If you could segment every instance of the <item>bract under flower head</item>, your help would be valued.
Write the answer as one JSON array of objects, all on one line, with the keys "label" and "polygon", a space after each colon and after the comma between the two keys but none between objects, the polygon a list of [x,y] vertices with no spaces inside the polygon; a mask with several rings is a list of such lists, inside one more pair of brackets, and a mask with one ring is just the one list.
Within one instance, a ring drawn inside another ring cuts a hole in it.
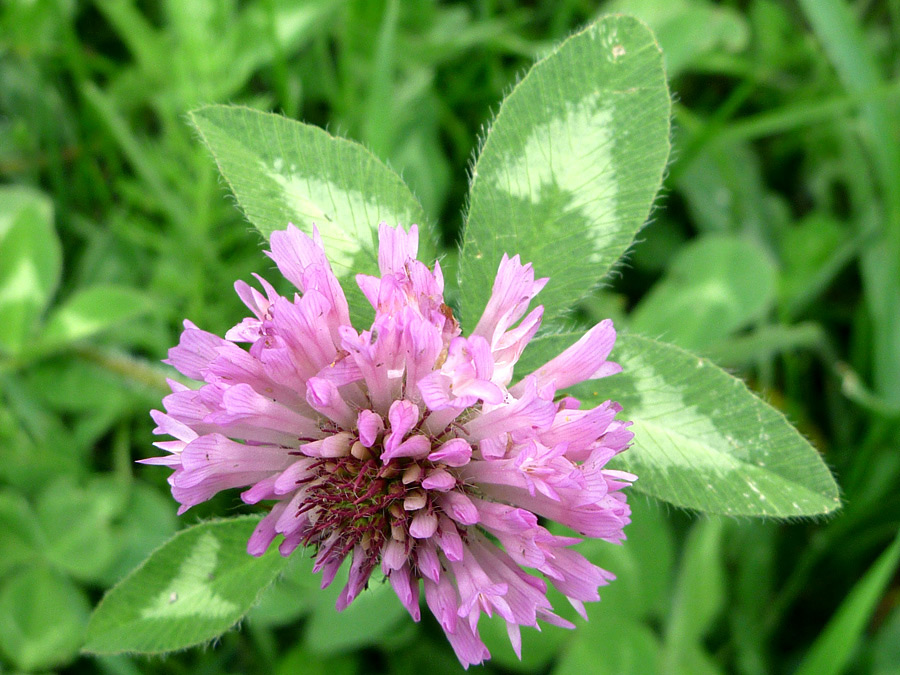
[{"label": "bract under flower head", "polygon": [[311,238],[293,226],[271,235],[271,258],[301,293],[288,300],[260,278],[264,294],[239,281],[235,289],[253,314],[220,338],[186,322],[179,345],[170,350],[168,362],[188,377],[205,383],[195,391],[173,381],[162,412],[153,411],[157,432],[177,439],[156,444],[170,454],[143,461],[175,469],[169,480],[181,513],[224,489],[243,487],[243,502],[274,504],[248,541],[248,552],[259,556],[277,539],[283,556],[302,545],[311,549],[326,587],[349,557],[349,579],[337,601],[338,610],[353,602],[379,567],[415,621],[420,619],[420,589],[463,665],[477,664],[490,656],[478,633],[479,616],[498,614],[506,621],[514,650],[521,653],[519,626],[537,626],[537,619],[571,627],[553,612],[545,592],[551,583],[583,614],[583,602],[599,600],[598,589],[613,577],[569,548],[580,539],[554,535],[539,523],[538,516],[563,524],[581,535],[619,542],[631,514],[622,491],[635,476],[603,467],[632,440],[629,423],[614,419],[621,407],[611,401],[586,411],[572,397],[557,397],[559,391],[576,383],[618,372],[618,366],[606,360],[616,337],[611,321],[602,321],[573,346],[510,388],[514,365],[541,322],[541,306],[526,315],[528,305],[548,280],[535,278],[531,265],[503,256],[489,303],[473,334],[465,338],[443,298],[443,278],[437,262],[433,271],[417,260],[417,231],[380,225],[379,277],[358,275],[357,282],[376,312],[371,329],[359,332],[351,326],[346,298],[327,260],[317,231]]}]

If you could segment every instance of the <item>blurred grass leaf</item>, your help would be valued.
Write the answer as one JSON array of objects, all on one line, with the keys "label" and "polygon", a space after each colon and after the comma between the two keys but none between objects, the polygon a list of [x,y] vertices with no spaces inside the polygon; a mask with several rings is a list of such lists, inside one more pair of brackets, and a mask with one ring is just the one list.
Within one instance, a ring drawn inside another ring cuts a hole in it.
[{"label": "blurred grass leaf", "polygon": [[732,635],[740,671],[746,675],[767,675],[772,669],[766,631],[766,620],[771,615],[776,573],[776,559],[779,547],[776,539],[785,531],[775,523],[761,521],[746,523],[733,521],[728,524],[725,537],[728,547],[728,593],[727,622]]},{"label": "blurred grass leaf", "polygon": [[900,605],[893,610],[891,615],[880,629],[872,644],[872,654],[873,658],[872,669],[872,675],[896,675],[897,669],[897,664],[900,664]]},{"label": "blurred grass leaf", "polygon": [[777,354],[804,349],[811,350],[820,349],[827,345],[826,335],[820,325],[808,322],[791,325],[777,324],[765,325],[751,332],[732,337],[702,351],[704,355],[722,367],[747,367],[764,360],[774,358]]},{"label": "blurred grass leaf", "polygon": [[437,635],[433,638],[429,637],[428,632],[423,631],[418,639],[399,650],[389,651],[388,670],[392,675],[419,675],[424,672],[433,675],[455,675],[459,673],[460,665],[443,635]]},{"label": "blurred grass leaf", "polygon": [[856,583],[826,627],[816,640],[794,675],[840,675],[848,665],[870,619],[900,563],[900,533],[891,545],[884,551],[861,579]]},{"label": "blurred grass leaf", "polygon": [[623,12],[645,21],[654,31],[663,51],[667,75],[671,79],[693,66],[701,64],[704,57],[715,51],[739,52],[749,43],[749,30],[743,15],[730,7],[721,7],[705,0],[619,0],[604,7],[604,12]]},{"label": "blurred grass leaf", "polygon": [[782,264],[782,274],[779,280],[779,300],[788,316],[796,316],[808,307],[830,287],[839,273],[855,259],[871,233],[861,233],[851,239],[838,219],[826,213],[812,213],[784,232],[780,248]]},{"label": "blurred grass leaf", "polygon": [[[611,584],[600,588],[601,602],[586,605],[589,621],[584,625],[576,618],[577,627],[552,674],[565,675],[580,673],[640,674],[659,671],[657,667],[661,657],[661,644],[647,622],[667,616],[674,553],[672,537],[659,503],[643,497],[632,495],[629,500],[632,508],[632,521],[627,530],[628,539],[625,546],[612,546],[602,540],[587,540],[577,546],[577,550],[593,563],[615,574],[617,578]],[[557,534],[563,533],[563,528],[558,528]]]},{"label": "blurred grass leaf", "polygon": [[541,624],[540,632],[526,626],[522,632],[522,659],[518,658],[513,650],[509,639],[506,621],[498,614],[491,617],[483,616],[478,625],[479,634],[491,654],[491,662],[512,672],[531,673],[539,671],[547,666],[555,657],[565,643],[571,639],[571,631],[549,624]]},{"label": "blurred grass leaf", "polygon": [[[824,514],[840,507],[837,485],[818,453],[782,415],[750,392],[744,384],[708,361],[678,347],[636,335],[619,335],[611,358],[623,366],[623,372],[612,377],[584,383],[573,388],[573,395],[592,405],[612,398],[624,407],[623,417],[632,421],[635,438],[632,447],[614,460],[616,467],[631,471],[640,476],[634,488],[657,498],[682,507],[719,514],[782,517]],[[523,355],[519,372],[529,372],[576,340],[577,334],[561,334],[537,338]]]},{"label": "blurred grass leaf", "polygon": [[347,579],[346,563],[331,585],[323,591],[319,591],[315,608],[306,625],[303,644],[311,651],[320,654],[334,655],[365,646],[379,643],[395,632],[399,623],[409,617],[387,580],[370,579],[368,588],[345,610],[336,612],[335,602]]},{"label": "blurred grass leaf", "polygon": [[117,520],[113,523],[113,532],[115,539],[115,556],[102,575],[102,583],[107,586],[112,586],[137,566],[154,550],[175,534],[177,527],[177,521],[169,497],[145,484],[136,483],[131,486],[129,499]]},{"label": "blurred grass leaf", "polygon": [[660,672],[661,655],[659,641],[653,631],[646,625],[631,618],[616,616],[609,613],[600,613],[585,626],[580,627],[552,671],[552,675],[639,675]]},{"label": "blurred grass leaf", "polygon": [[659,48],[651,32],[638,20],[621,16],[604,18],[567,40],[531,69],[504,101],[487,135],[473,172],[468,216],[460,264],[462,322],[471,329],[485,306],[501,256],[519,254],[524,262],[533,262],[537,276],[551,278],[542,295],[546,324],[563,314],[596,285],[622,255],[646,219],[668,156],[670,103]]},{"label": "blurred grass leaf", "polygon": [[[690,663],[698,660],[693,652],[700,646],[713,621],[723,609],[725,598],[725,572],[722,559],[722,521],[715,519],[706,519],[697,522],[692,528],[686,540],[672,601],[672,607],[667,617],[665,636],[664,659],[670,670],[679,665],[684,668]],[[692,672],[688,667],[684,672]]]},{"label": "blurred grass leaf", "polygon": [[[597,607],[596,612],[631,616],[643,620],[664,618],[668,613],[668,599],[673,576],[674,556],[674,544],[672,534],[668,529],[662,506],[657,502],[641,495],[630,495],[629,501],[632,511],[632,522],[627,528],[627,546],[612,546],[603,540],[587,539],[575,548],[591,562],[616,574],[616,581],[600,589],[601,603]],[[596,610],[589,609],[589,617]]]},{"label": "blurred grass leaf", "polygon": [[636,307],[630,318],[630,329],[643,334],[658,337],[687,349],[703,350],[714,345],[735,331],[762,317],[775,301],[776,268],[765,251],[751,241],[735,236],[709,235],[695,240],[680,250],[663,279],[657,283]]},{"label": "blurred grass leaf", "polygon": [[2,187],[0,191],[0,309],[0,349],[15,354],[19,353],[28,342],[41,314],[49,302],[59,282],[62,263],[61,247],[52,219],[52,206],[48,198],[28,188]]},{"label": "blurred grass leaf", "polygon": [[152,309],[151,299],[145,294],[127,287],[107,285],[87,288],[79,291],[51,312],[40,336],[38,349],[51,349],[61,347],[94,335],[115,325],[130,320]]},{"label": "blurred grass leaf", "polygon": [[725,671],[720,666],[702,645],[690,643],[683,646],[679,651],[679,661],[666,665],[667,672],[676,675],[725,675]]},{"label": "blurred grass leaf", "polygon": [[62,0],[51,2],[30,2],[26,0],[6,0],[0,12],[0,32],[4,37],[4,42],[10,50],[27,50],[43,54],[53,53],[54,48],[58,50],[61,28],[75,13],[75,3]]},{"label": "blurred grass leaf", "polygon": [[99,579],[113,560],[116,550],[116,544],[111,526],[113,518],[121,505],[121,490],[113,481],[98,479],[84,487],[80,487],[69,477],[63,477],[47,487],[37,500],[36,513],[47,544],[47,556],[52,563],[81,581],[94,581]]},{"label": "blurred grass leaf", "polygon": [[258,559],[246,553],[246,543],[259,520],[255,517],[240,517],[227,520],[205,522],[181,531],[149,557],[143,564],[107,593],[92,615],[84,651],[96,654],[106,654],[126,652],[159,653],[181,649],[214,639],[235,625],[286,565],[286,559],[273,550]]},{"label": "blurred grass leaf", "polygon": [[305,675],[358,675],[360,671],[356,660],[350,655],[336,655],[332,657],[324,657],[316,654],[300,643],[287,650],[280,660],[276,669],[274,675],[297,675],[301,673]]},{"label": "blurred grass leaf", "polygon": [[434,237],[420,205],[400,178],[361,144],[332,136],[323,130],[282,117],[241,107],[209,106],[191,112],[191,119],[213,156],[247,218],[267,239],[273,230],[284,230],[291,221],[309,234],[315,224],[321,233],[325,249],[348,297],[352,312],[357,315],[369,312],[368,305],[352,280],[356,273],[377,273],[377,227],[382,220],[392,226],[418,224],[421,230],[419,259],[430,263],[435,258]]},{"label": "blurred grass leaf", "polygon": [[17,567],[40,559],[42,544],[40,538],[38,525],[34,512],[25,498],[13,490],[5,489],[0,492],[0,552],[0,579]]},{"label": "blurred grass leaf", "polygon": [[138,85],[143,81],[154,93],[155,104],[163,106],[169,114],[179,115],[185,108],[208,102],[230,100],[243,88],[258,69],[274,62],[277,68],[284,56],[295,51],[324,29],[343,0],[270,0],[260,3],[208,2],[164,2],[160,12],[164,25],[158,28],[145,17],[133,0],[96,0],[95,4],[134,57],[136,72],[128,72]]},{"label": "blurred grass leaf", "polygon": [[79,452],[73,452],[68,431],[59,418],[36,404],[15,378],[0,376],[0,394],[6,394],[6,399],[0,407],[0,479],[30,495],[42,489],[59,475],[81,476],[89,470]]},{"label": "blurred grass leaf", "polygon": [[745,233],[760,242],[768,241],[780,217],[772,201],[773,197],[764,180],[762,163],[755,149],[750,144],[741,142],[727,142],[716,138],[704,121],[694,118],[689,111],[681,108],[677,118],[684,131],[691,134],[692,144],[672,167],[671,180],[685,200],[694,227],[703,232],[722,232]]},{"label": "blurred grass leaf", "polygon": [[247,616],[248,621],[259,626],[270,627],[285,625],[310,612],[315,606],[319,598],[321,578],[312,572],[313,558],[298,551],[296,555],[290,556],[283,574],[268,588],[262,594],[259,601],[250,611]]},{"label": "blurred grass leaf", "polygon": [[82,643],[89,607],[85,594],[64,577],[44,566],[39,565],[21,570],[2,584],[0,595],[0,649],[17,667],[30,672],[54,667],[65,663],[74,657]]},{"label": "blurred grass leaf", "polygon": [[[19,214],[24,209],[29,207],[37,209],[37,218],[43,223],[50,223],[52,228],[54,211],[52,201],[45,195],[39,191],[24,185],[2,185],[0,189],[0,242],[7,235]],[[42,234],[47,232],[46,228]]]},{"label": "blurred grass leaf", "polygon": [[33,364],[26,374],[25,383],[36,398],[54,410],[64,413],[88,413],[108,409],[119,409],[128,392],[121,378],[107,370],[87,361],[73,359],[66,356],[53,357]]},{"label": "blurred grass leaf", "polygon": [[[880,237],[867,247],[861,258],[861,269],[867,305],[875,325],[873,337],[874,377],[877,391],[891,403],[900,404],[900,277],[897,273],[897,261],[900,256],[900,145],[895,141],[898,117],[895,105],[886,100],[873,99],[861,105],[861,119],[865,127],[864,139],[872,156],[876,177],[881,187],[883,211],[883,229]],[[852,93],[865,95],[882,86],[879,59],[850,5],[842,0],[801,0],[799,4],[814,30],[845,88]]]}]

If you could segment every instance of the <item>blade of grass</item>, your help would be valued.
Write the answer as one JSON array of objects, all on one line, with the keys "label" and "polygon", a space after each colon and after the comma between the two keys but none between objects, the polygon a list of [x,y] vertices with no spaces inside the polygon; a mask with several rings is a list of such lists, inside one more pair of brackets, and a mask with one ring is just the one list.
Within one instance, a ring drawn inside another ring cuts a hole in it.
[{"label": "blade of grass", "polygon": [[94,0],[94,5],[115,30],[117,35],[126,45],[142,68],[149,73],[157,73],[160,65],[165,62],[162,42],[153,27],[131,0]]},{"label": "blade of grass", "polygon": [[800,292],[782,309],[784,322],[795,319],[821,295],[841,272],[878,236],[877,228],[868,223],[848,241],[837,248],[813,276],[807,279],[804,289]]},{"label": "blade of grass", "polygon": [[[721,138],[723,128],[737,111],[756,89],[756,82],[752,80],[745,80],[734,89],[726,101],[700,126],[691,135],[687,145],[669,172],[668,183],[674,185],[704,147],[711,142]],[[681,111],[681,106],[675,105],[675,110],[680,123],[687,111]]]},{"label": "blade of grass", "polygon": [[676,117],[680,125],[693,131],[690,141],[671,168],[666,181],[673,186],[690,166],[694,158],[710,143],[725,144],[748,141],[786,133],[794,130],[847,116],[868,103],[882,101],[895,104],[894,98],[900,97],[900,81],[883,84],[866,91],[855,92],[818,101],[804,101],[730,121],[732,116],[755,89],[756,83],[746,79],[713,115],[701,123],[692,117],[686,107],[679,105],[674,106]]},{"label": "blade of grass", "polygon": [[189,211],[177,196],[167,186],[163,178],[149,160],[146,153],[130,130],[113,102],[93,82],[85,82],[81,88],[81,93],[84,99],[105,126],[138,176],[145,182],[169,217],[184,227],[190,223]]},{"label": "blade of grass", "polygon": [[715,139],[721,142],[744,141],[785,133],[803,127],[842,117],[869,103],[883,101],[890,102],[900,94],[900,84],[896,82],[877,86],[867,91],[860,91],[819,101],[807,101],[788,105],[761,113],[742,118],[728,125]]},{"label": "blade of grass", "polygon": [[837,675],[843,671],[863,633],[870,618],[900,562],[900,535],[898,535],[890,546],[879,557],[861,580],[856,584],[810,650],[794,675]]},{"label": "blade of grass", "polygon": [[[900,259],[900,147],[895,138],[896,117],[885,99],[871,100],[861,106],[861,116],[866,128],[866,142],[873,161],[885,204],[883,240],[876,243],[862,255],[862,270],[867,302],[875,325],[874,343],[875,387],[879,394],[894,403],[900,402],[900,278],[896,273],[896,261]],[[844,0],[800,0],[800,4],[844,86],[849,92],[859,94],[874,90],[883,85],[876,58],[860,24]]]},{"label": "blade of grass", "polygon": [[769,359],[780,353],[803,349],[821,349],[826,343],[825,333],[820,325],[810,322],[791,325],[776,324],[763,326],[746,335],[741,335],[719,343],[704,351],[704,355],[720,365],[731,367],[748,366],[762,360]]},{"label": "blade of grass", "polygon": [[386,158],[390,150],[392,131],[392,85],[394,61],[394,50],[399,12],[399,0],[388,0],[385,8],[374,49],[365,118],[363,124],[363,138],[372,151],[381,158]]},{"label": "blade of grass", "polygon": [[270,42],[273,50],[272,66],[273,86],[283,107],[283,112],[287,117],[296,118],[298,114],[300,105],[299,96],[299,91],[293,90],[289,81],[285,51],[277,32],[277,21],[275,0],[265,0],[264,5]]},{"label": "blade of grass", "polygon": [[79,357],[96,364],[108,371],[117,375],[136,386],[151,392],[165,395],[171,392],[167,380],[172,379],[188,385],[189,381],[179,375],[170,373],[155,364],[139,358],[119,352],[100,349],[89,345],[82,345],[72,349]]}]

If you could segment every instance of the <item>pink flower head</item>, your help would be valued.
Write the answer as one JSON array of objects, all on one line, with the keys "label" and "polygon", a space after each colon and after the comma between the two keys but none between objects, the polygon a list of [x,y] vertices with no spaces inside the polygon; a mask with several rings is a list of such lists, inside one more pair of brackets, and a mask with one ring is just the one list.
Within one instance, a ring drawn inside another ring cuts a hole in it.
[{"label": "pink flower head", "polygon": [[170,350],[168,363],[204,385],[195,390],[173,382],[163,412],[153,411],[157,433],[175,437],[156,444],[169,454],[143,461],[175,469],[169,480],[180,513],[228,488],[246,488],[240,497],[248,504],[267,501],[273,504],[247,544],[249,553],[260,556],[277,539],[283,556],[302,545],[311,549],[326,587],[349,557],[349,580],[338,599],[338,610],[352,603],[378,566],[414,619],[420,620],[420,591],[465,667],[490,657],[477,631],[480,616],[497,614],[506,621],[515,651],[521,653],[520,626],[537,626],[537,620],[572,626],[554,613],[545,593],[549,582],[583,613],[583,602],[599,600],[598,589],[614,577],[569,548],[580,539],[553,535],[539,523],[539,517],[558,522],[585,536],[620,542],[631,512],[622,491],[636,477],[603,466],[631,443],[630,423],[614,420],[621,407],[609,401],[591,410],[579,410],[579,401],[558,392],[576,383],[618,372],[619,366],[606,360],[616,337],[611,321],[603,321],[561,354],[508,389],[516,361],[540,324],[542,309],[526,310],[547,279],[535,280],[531,265],[504,256],[486,309],[473,334],[465,338],[444,300],[442,273],[416,260],[418,232],[380,225],[379,277],[358,275],[358,285],[376,310],[372,328],[358,333],[350,324],[348,305],[315,230],[311,238],[293,226],[271,235],[271,258],[301,293],[288,300],[260,278],[264,294],[239,281],[235,288],[253,314],[220,338],[186,322],[179,345]]}]

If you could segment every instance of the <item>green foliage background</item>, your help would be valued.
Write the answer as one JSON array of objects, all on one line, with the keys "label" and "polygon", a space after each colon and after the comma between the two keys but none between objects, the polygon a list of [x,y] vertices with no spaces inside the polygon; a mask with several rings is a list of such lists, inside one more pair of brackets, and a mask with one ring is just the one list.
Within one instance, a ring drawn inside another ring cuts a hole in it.
[{"label": "green foliage background", "polygon": [[[900,3],[832,0],[712,2],[675,0],[448,3],[359,0],[6,0],[0,8],[0,645],[3,671],[87,673],[459,673],[459,666],[432,619],[414,626],[383,586],[341,616],[298,555],[241,626],[208,648],[160,658],[79,656],[91,605],[177,529],[214,515],[245,512],[229,494],[176,520],[162,470],[132,464],[152,453],[148,409],[159,405],[169,371],[157,363],[176,339],[183,317],[220,334],[243,315],[231,283],[268,269],[258,234],[241,218],[186,113],[202,104],[228,102],[281,112],[361,142],[402,174],[441,233],[445,267],[453,271],[471,160],[481,131],[524,69],[559,40],[600,14],[624,10],[645,19],[661,41],[674,94],[673,157],[649,227],[614,279],[572,310],[572,327],[612,316],[618,325],[698,351],[746,379],[816,444],[842,484],[844,509],[828,520],[793,522],[699,517],[634,494],[635,515],[626,547],[587,546],[584,552],[619,576],[577,631],[526,632],[521,664],[494,623],[482,629],[495,657],[485,671],[501,673],[895,673],[900,659],[896,537],[900,513]],[[31,278],[15,261],[35,260]]]}]

